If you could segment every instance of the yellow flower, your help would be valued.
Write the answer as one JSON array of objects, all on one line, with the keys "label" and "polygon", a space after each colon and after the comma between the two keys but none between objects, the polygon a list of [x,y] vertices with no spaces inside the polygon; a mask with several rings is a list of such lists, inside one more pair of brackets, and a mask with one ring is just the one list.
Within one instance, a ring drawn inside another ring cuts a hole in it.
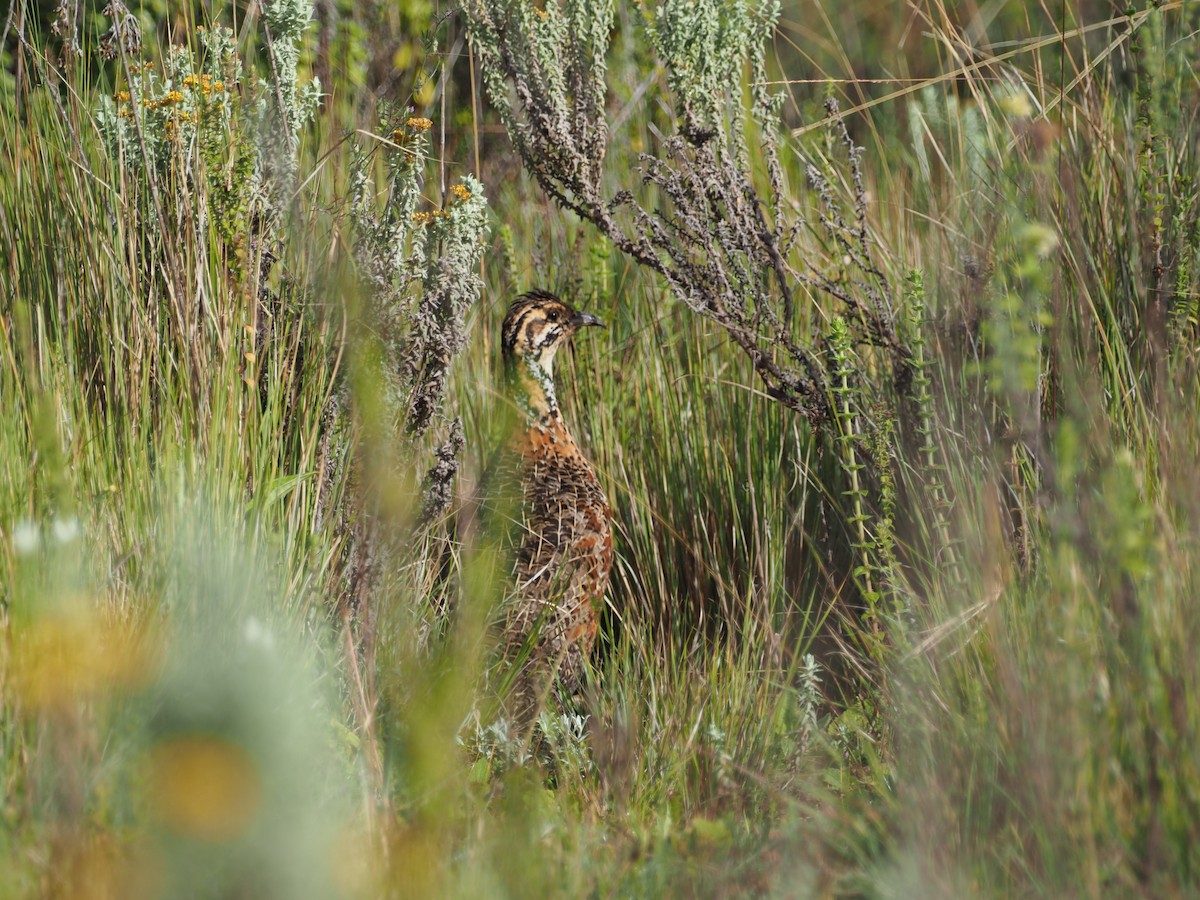
[{"label": "yellow flower", "polygon": [[423,117],[409,117],[404,124],[415,131],[425,131],[432,127],[433,123],[430,119]]},{"label": "yellow flower", "polygon": [[221,81],[217,81],[212,86],[214,90],[218,91],[222,91],[226,90],[225,82]]},{"label": "yellow flower", "polygon": [[5,674],[15,694],[30,712],[51,712],[69,709],[75,704],[120,689],[135,689],[154,676],[156,667],[154,648],[146,634],[129,628],[128,624],[109,620],[84,609],[72,612],[39,618],[15,627],[13,649],[7,661]]},{"label": "yellow flower", "polygon": [[122,106],[117,113],[120,118],[130,118],[133,114],[131,109],[127,106]]},{"label": "yellow flower", "polygon": [[403,143],[405,139],[406,134],[404,130],[398,127],[391,132],[391,138],[398,143]]},{"label": "yellow flower", "polygon": [[533,9],[534,15],[542,21],[546,21],[549,17],[548,13],[544,9],[538,8]]},{"label": "yellow flower", "polygon": [[459,200],[464,202],[470,199],[472,195],[470,190],[460,183],[452,186],[450,191],[453,196]]},{"label": "yellow flower", "polygon": [[176,90],[172,90],[165,95],[162,99],[162,103],[169,105],[175,104],[181,102],[184,98],[182,92]]},{"label": "yellow flower", "polygon": [[194,74],[190,74],[183,79],[183,86],[191,88],[197,86],[200,82],[200,78]]},{"label": "yellow flower", "polygon": [[119,91],[114,94],[114,98],[119,102],[126,102],[130,101],[131,97],[130,93],[127,91]]},{"label": "yellow flower", "polygon": [[415,224],[428,224],[431,219],[430,213],[425,212],[418,212],[413,214],[412,218]]},{"label": "yellow flower", "polygon": [[262,805],[263,795],[262,776],[253,758],[241,746],[219,737],[196,733],[173,737],[157,745],[150,753],[147,772],[152,789],[149,793],[154,817],[177,833],[195,839],[222,843],[239,836],[255,821]]},{"label": "yellow flower", "polygon": [[1014,92],[1002,98],[999,102],[1001,109],[1009,116],[1015,118],[1030,118],[1034,112],[1033,107],[1027,94],[1019,92]]}]

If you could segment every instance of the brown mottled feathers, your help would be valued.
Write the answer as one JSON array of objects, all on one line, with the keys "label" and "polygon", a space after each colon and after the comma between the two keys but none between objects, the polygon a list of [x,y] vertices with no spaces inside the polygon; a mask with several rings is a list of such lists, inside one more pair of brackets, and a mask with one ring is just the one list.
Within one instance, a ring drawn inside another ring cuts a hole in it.
[{"label": "brown mottled feathers", "polygon": [[506,316],[502,336],[511,393],[525,417],[514,443],[520,485],[521,527],[516,543],[515,588],[504,619],[504,641],[507,658],[522,665],[507,706],[521,734],[527,734],[555,678],[566,692],[575,692],[596,638],[599,614],[613,562],[611,511],[595,471],[566,426],[556,400],[551,372],[555,353],[581,326],[601,324],[594,316],[578,312],[550,294],[535,292],[516,299]]}]

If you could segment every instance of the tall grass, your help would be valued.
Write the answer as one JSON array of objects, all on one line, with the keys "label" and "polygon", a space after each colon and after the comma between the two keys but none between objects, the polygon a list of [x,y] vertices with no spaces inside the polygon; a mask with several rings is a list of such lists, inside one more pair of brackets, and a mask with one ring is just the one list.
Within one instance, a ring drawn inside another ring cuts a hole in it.
[{"label": "tall grass", "polygon": [[[842,440],[825,440],[760,390],[742,353],[567,215],[559,215],[486,136],[479,173],[495,215],[465,349],[450,369],[443,427],[460,415],[465,443],[449,508],[418,528],[419,488],[440,432],[413,449],[397,427],[383,333],[366,291],[346,203],[355,170],[345,130],[379,131],[379,110],[336,99],[300,137],[298,187],[273,232],[212,221],[211,181],[168,169],[151,185],[101,141],[93,110],[120,86],[25,59],[46,81],[0,103],[0,538],[4,674],[0,689],[0,891],[15,896],[665,894],[1154,896],[1195,890],[1194,844],[1200,815],[1194,562],[1197,528],[1196,253],[1195,10],[1170,1],[1100,27],[1097,5],[1001,6],[992,22],[957,20],[956,7],[929,0],[904,27],[853,15],[858,5],[807,2],[785,12],[775,63],[790,77],[790,36],[829,85],[792,85],[793,147],[782,159],[801,216],[817,220],[801,159],[828,171],[832,191],[855,202],[839,142],[817,127],[825,92],[840,92],[847,128],[864,145],[871,228],[917,372],[903,403],[854,377],[871,356],[844,345]],[[562,289],[610,324],[581,338],[558,374],[567,419],[594,461],[614,509],[618,552],[600,649],[583,708],[547,708],[532,758],[522,759],[491,711],[492,618],[507,581],[503,531],[480,503],[492,455],[511,423],[493,340],[510,293],[534,285]],[[633,169],[632,148],[654,148],[664,115],[639,68],[649,58],[621,33],[616,178]],[[442,146],[436,105],[430,172],[421,210],[441,208],[439,165],[474,158],[465,112]],[[855,111],[891,88],[852,79],[931,76],[919,90]],[[838,260],[809,233],[798,247],[835,279]]]}]

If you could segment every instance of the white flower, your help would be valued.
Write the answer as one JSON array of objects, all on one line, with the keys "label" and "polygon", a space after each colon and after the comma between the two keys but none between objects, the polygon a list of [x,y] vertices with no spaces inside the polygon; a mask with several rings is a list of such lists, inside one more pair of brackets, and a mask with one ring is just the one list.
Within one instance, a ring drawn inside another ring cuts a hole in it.
[{"label": "white flower", "polygon": [[255,617],[251,616],[245,623],[243,631],[244,638],[248,644],[260,646],[268,651],[273,650],[275,645],[275,640],[274,636],[267,626]]},{"label": "white flower", "polygon": [[81,532],[81,527],[79,521],[75,516],[64,519],[55,519],[52,524],[52,531],[55,541],[60,544],[66,544],[71,542],[78,538]]},{"label": "white flower", "polygon": [[13,548],[17,555],[22,556],[30,555],[36,552],[40,545],[40,533],[36,523],[29,520],[23,520],[13,525],[11,537]]}]

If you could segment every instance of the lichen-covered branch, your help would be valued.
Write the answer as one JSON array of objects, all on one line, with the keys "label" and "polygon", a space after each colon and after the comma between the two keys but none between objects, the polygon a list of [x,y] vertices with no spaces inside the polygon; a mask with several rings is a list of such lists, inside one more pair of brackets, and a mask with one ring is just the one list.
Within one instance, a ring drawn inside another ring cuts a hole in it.
[{"label": "lichen-covered branch", "polygon": [[[442,512],[450,501],[450,490],[463,440],[460,422],[444,413],[449,366],[466,344],[465,324],[470,307],[478,300],[483,286],[477,271],[487,229],[483,187],[469,175],[451,188],[444,208],[419,209],[428,148],[429,119],[410,116],[388,128],[391,140],[368,151],[359,147],[351,168],[351,214],[354,226],[356,261],[367,295],[369,317],[378,334],[382,348],[383,406],[390,427],[412,445],[444,421],[444,435],[426,479],[423,520]],[[382,153],[387,182],[381,204],[373,164],[376,153]]]},{"label": "lichen-covered branch", "polygon": [[[786,188],[777,146],[779,97],[766,88],[765,44],[780,13],[776,0],[665,0],[644,18],[645,37],[663,64],[677,116],[676,131],[660,141],[655,153],[640,155],[640,187],[606,192],[607,108],[604,62],[613,25],[612,0],[568,0],[538,8],[522,0],[467,0],[468,28],[482,58],[487,91],[528,171],[554,200],[592,223],[623,252],[661,275],[687,307],[717,323],[746,354],[772,397],[818,424],[828,423],[831,412],[822,323],[797,307],[797,294],[803,287],[822,291],[842,303],[853,342],[885,349],[896,367],[904,367],[906,355],[896,338],[887,282],[871,253],[859,153],[843,130],[857,199],[852,223],[844,220],[828,184],[813,170],[822,205],[821,225],[858,273],[851,281],[834,280],[814,269],[798,272],[790,260],[800,224],[785,217]],[[743,101],[742,89],[748,74],[752,84],[750,103]],[[770,187],[765,197],[756,186],[756,175]],[[762,152],[749,152],[752,131]]]}]

